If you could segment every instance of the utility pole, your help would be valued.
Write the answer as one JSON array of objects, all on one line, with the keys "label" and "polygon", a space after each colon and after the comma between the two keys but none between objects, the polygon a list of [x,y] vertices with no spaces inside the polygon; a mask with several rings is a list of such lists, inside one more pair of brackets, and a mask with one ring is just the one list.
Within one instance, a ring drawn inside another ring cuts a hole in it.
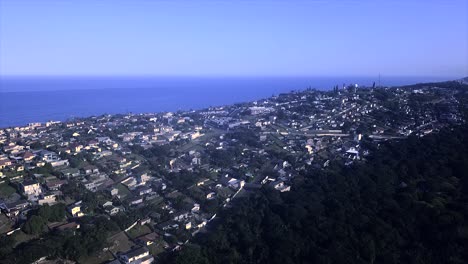
[{"label": "utility pole", "polygon": [[379,71],[379,78],[378,79],[379,87],[381,87],[381,75]]}]

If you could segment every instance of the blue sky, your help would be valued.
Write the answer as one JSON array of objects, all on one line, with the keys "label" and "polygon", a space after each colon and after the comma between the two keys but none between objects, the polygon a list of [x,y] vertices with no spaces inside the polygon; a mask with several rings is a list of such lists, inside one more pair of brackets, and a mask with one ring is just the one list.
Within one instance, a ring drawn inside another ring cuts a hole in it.
[{"label": "blue sky", "polygon": [[274,0],[198,1],[192,0],[168,1],[130,0],[100,1],[0,0],[0,75],[174,75],[197,76],[374,76],[378,74],[401,76],[468,76],[468,0],[320,0],[314,1],[296,0],[286,1]]}]

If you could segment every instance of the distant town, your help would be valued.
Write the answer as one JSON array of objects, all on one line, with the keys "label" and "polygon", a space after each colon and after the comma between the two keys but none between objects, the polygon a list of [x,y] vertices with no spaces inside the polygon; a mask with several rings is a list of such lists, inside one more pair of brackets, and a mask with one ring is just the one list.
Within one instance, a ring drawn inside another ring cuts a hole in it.
[{"label": "distant town", "polygon": [[[74,260],[83,263],[152,263],[162,254],[178,251],[199,232],[207,232],[207,226],[216,219],[220,210],[230,210],[236,198],[250,195],[262,188],[271,188],[279,192],[294,191],[293,179],[308,167],[325,168],[332,162],[339,162],[347,166],[364,161],[382,141],[403,139],[411,135],[422,137],[451,125],[464,123],[457,97],[458,90],[428,84],[403,87],[360,87],[356,85],[335,86],[331,91],[304,90],[291,92],[251,102],[192,111],[157,113],[106,115],[75,119],[64,122],[54,121],[0,129],[0,235],[10,239],[13,248],[38,238],[64,240],[77,236],[92,237],[88,233],[99,232],[103,236],[90,238],[86,250],[75,255],[70,250],[68,261]],[[38,252],[32,257],[36,263],[47,263],[50,252]]]}]

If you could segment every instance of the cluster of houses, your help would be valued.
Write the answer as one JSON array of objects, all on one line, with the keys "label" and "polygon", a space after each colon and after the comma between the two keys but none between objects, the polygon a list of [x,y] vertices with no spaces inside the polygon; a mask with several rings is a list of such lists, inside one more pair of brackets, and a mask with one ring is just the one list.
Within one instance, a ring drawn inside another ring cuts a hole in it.
[{"label": "cluster of houses", "polygon": [[[261,188],[270,188],[281,193],[291,191],[292,179],[307,166],[327,167],[331,160],[341,160],[348,165],[364,159],[368,152],[361,143],[367,137],[377,141],[407,136],[413,134],[426,135],[452,122],[462,122],[452,90],[444,92],[438,103],[448,111],[442,115],[435,115],[430,108],[420,109],[410,102],[414,96],[434,93],[438,88],[421,89],[416,91],[396,88],[384,91],[393,94],[401,119],[397,120],[381,118],[389,109],[388,102],[382,99],[374,89],[359,89],[345,86],[330,93],[308,90],[283,94],[259,101],[229,106],[213,107],[204,110],[172,113],[146,114],[106,115],[62,122],[32,123],[28,126],[0,129],[0,187],[13,193],[0,197],[0,209],[9,218],[20,219],[29,209],[46,204],[66,203],[70,219],[81,218],[86,211],[82,202],[63,195],[63,187],[71,183],[79,185],[91,192],[105,195],[106,199],[94,214],[104,214],[110,218],[120,214],[127,215],[136,212],[145,212],[146,216],[139,224],[151,225],[154,230],[135,239],[136,247],[116,255],[115,263],[153,263],[154,257],[148,252],[156,240],[170,236],[177,237],[181,232],[196,234],[215,218],[218,209],[229,207],[233,199]],[[153,157],[139,151],[165,146],[165,157]],[[79,223],[74,220],[54,228],[79,228]],[[190,185],[176,179],[182,175],[190,175]],[[168,250],[178,249],[184,240],[167,246]],[[224,166],[214,160],[225,155]]]}]

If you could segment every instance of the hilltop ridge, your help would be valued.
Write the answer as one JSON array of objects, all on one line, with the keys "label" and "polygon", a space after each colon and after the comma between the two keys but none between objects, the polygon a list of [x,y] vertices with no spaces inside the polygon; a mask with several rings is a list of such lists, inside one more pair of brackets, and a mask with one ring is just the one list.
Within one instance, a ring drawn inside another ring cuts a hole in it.
[{"label": "hilltop ridge", "polygon": [[[54,259],[60,258],[88,263],[97,258],[101,262],[112,261],[116,255],[131,256],[138,252],[142,258],[161,259],[165,253],[176,251],[190,242],[197,233],[211,232],[212,222],[224,221],[222,212],[231,210],[238,213],[237,200],[259,194],[266,188],[271,190],[272,197],[294,197],[301,183],[338,166],[344,171],[351,171],[367,162],[387,142],[422,138],[464,123],[466,119],[467,91],[461,83],[446,82],[402,87],[380,87],[336,86],[330,92],[311,89],[289,92],[258,100],[197,110],[171,112],[105,115],[77,118],[63,122],[32,123],[27,126],[0,129],[0,170],[3,181],[0,185],[1,230],[0,244],[5,245],[0,252],[0,263],[31,263],[43,257]],[[292,211],[284,211],[282,216],[294,221],[283,226],[299,225],[307,219],[301,217],[303,209],[297,208]],[[367,181],[372,186],[379,186],[378,193],[390,190],[384,176],[375,185]],[[341,204],[329,199],[324,201],[324,206],[334,210]],[[386,249],[381,245],[371,245],[365,257],[373,259],[372,249]],[[242,261],[214,261],[211,263],[251,263],[247,254]],[[410,174],[417,169],[407,165],[398,175]],[[397,184],[413,186],[416,177]],[[325,240],[322,245],[308,249],[330,248]],[[310,193],[318,196],[323,190],[313,189]],[[335,178],[333,174],[322,178],[327,182]],[[438,200],[430,203],[438,206],[445,201]],[[250,241],[252,237],[246,232],[244,238]],[[277,233],[273,240],[286,236]],[[356,173],[344,178],[359,177]],[[273,219],[273,230],[278,221]],[[362,236],[362,241],[372,241]],[[378,260],[386,257],[378,254]],[[389,168],[381,172],[395,170]],[[258,249],[267,249],[259,245]]]}]

